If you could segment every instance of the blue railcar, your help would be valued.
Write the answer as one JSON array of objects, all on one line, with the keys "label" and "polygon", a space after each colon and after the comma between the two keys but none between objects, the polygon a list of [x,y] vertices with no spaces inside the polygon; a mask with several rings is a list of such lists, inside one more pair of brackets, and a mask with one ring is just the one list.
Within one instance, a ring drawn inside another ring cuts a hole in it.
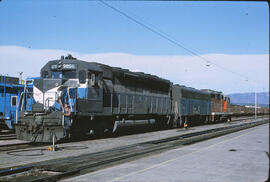
[{"label": "blue railcar", "polygon": [[175,125],[181,126],[185,123],[183,122],[188,122],[194,124],[199,124],[202,122],[208,122],[210,118],[211,112],[211,98],[209,93],[192,88],[181,85],[173,85],[172,90],[172,108],[175,117],[174,120]]},{"label": "blue railcar", "polygon": [[18,119],[18,112],[20,108],[19,103],[22,93],[27,90],[31,91],[31,88],[33,88],[33,84],[27,84],[22,81],[18,80],[20,79],[16,77],[4,76],[0,76],[0,130],[5,129],[14,129],[14,124],[16,124]]}]

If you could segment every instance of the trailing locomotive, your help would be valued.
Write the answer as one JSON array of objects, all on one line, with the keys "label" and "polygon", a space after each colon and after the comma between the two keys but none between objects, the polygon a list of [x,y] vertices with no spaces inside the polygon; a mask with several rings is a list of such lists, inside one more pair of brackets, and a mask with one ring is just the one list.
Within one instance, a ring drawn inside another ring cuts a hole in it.
[{"label": "trailing locomotive", "polygon": [[208,89],[204,89],[200,90],[206,92],[210,94],[211,106],[211,117],[208,121],[212,122],[225,121],[230,121],[231,119],[232,114],[230,104],[230,98],[222,94],[222,92],[215,91]]},{"label": "trailing locomotive", "polygon": [[17,122],[18,118],[18,112],[20,108],[19,105],[19,101],[21,98],[23,92],[27,92],[28,91],[32,92],[32,85],[27,82],[25,84],[21,82],[20,82],[19,78],[15,77],[5,76],[0,76],[0,130],[5,129],[11,130],[15,129],[14,126]]},{"label": "trailing locomotive", "polygon": [[173,111],[172,115],[174,116],[174,123],[178,123],[173,125],[174,126],[178,127],[182,127],[185,123],[190,125],[193,124],[200,124],[203,122],[208,122],[210,121],[211,109],[211,105],[210,94],[206,92],[198,90],[193,88],[177,85],[172,85],[172,107]]},{"label": "trailing locomotive", "polygon": [[[90,132],[98,135],[113,132],[124,126],[143,125],[147,124],[162,128],[167,127],[181,127],[184,123],[207,122],[214,122],[221,118],[230,119],[231,115],[227,108],[223,106],[230,103],[221,93],[209,90],[200,90],[178,85],[174,85],[168,80],[163,79],[156,76],[139,72],[132,72],[128,70],[115,67],[111,67],[103,64],[78,60],[70,55],[59,60],[49,61],[41,70],[41,78],[34,80],[33,93],[25,93],[30,100],[24,100],[23,106],[28,105],[31,100],[31,106],[30,110],[23,107],[19,114],[19,121],[16,127],[17,139],[39,142],[51,142],[54,136],[56,140],[70,137],[83,135]],[[221,109],[218,112],[212,107],[220,105]],[[211,99],[213,95],[220,95],[217,98]],[[215,117],[211,117],[214,113]]]}]

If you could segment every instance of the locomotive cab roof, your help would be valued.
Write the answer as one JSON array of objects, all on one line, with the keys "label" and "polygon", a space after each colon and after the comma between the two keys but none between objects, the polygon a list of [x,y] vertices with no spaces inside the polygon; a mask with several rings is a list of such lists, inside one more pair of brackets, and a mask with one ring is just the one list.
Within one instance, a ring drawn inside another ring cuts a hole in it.
[{"label": "locomotive cab roof", "polygon": [[66,71],[74,71],[76,70],[77,72],[81,70],[97,72],[102,72],[103,76],[103,78],[113,80],[115,75],[117,77],[121,77],[124,79],[128,77],[136,77],[136,79],[141,80],[145,80],[151,82],[151,81],[158,82],[164,84],[170,84],[172,83],[168,80],[158,77],[154,75],[148,74],[141,72],[134,72],[127,69],[123,69],[119,67],[113,67],[103,64],[95,62],[90,62],[79,60],[75,58],[70,55],[69,55],[65,57],[61,55],[61,59],[49,61],[41,70],[41,77],[43,78],[47,78],[44,76],[44,72],[48,72],[47,74],[51,74],[49,72]]},{"label": "locomotive cab roof", "polygon": [[202,89],[200,90],[206,92],[210,93],[212,98],[224,99],[225,100],[230,100],[230,98],[229,97],[224,95],[221,91],[216,91],[209,89]]},{"label": "locomotive cab roof", "polygon": [[202,99],[206,99],[206,100],[210,98],[210,93],[200,90],[190,87],[187,87],[183,85],[176,84],[172,86],[175,88],[179,87],[177,88],[181,89],[182,96],[187,98]]},{"label": "locomotive cab roof", "polygon": [[45,78],[44,77],[43,73],[46,71],[46,72],[61,71],[77,71],[83,70],[87,71],[90,70],[96,72],[102,72],[102,70],[99,66],[94,63],[84,61],[75,59],[73,57],[72,59],[69,57],[61,57],[61,59],[57,60],[52,60],[47,63],[41,70],[41,77]]},{"label": "locomotive cab roof", "polygon": [[199,90],[203,91],[213,94],[222,94],[222,92],[221,91],[217,91],[209,89],[201,89]]}]

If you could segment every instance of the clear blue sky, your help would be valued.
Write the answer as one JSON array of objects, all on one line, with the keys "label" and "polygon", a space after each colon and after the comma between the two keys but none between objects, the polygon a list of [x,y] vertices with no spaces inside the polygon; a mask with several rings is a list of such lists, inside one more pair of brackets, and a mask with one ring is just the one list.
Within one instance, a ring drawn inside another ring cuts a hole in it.
[{"label": "clear blue sky", "polygon": [[[163,39],[112,10],[97,1],[80,1],[70,0],[48,1],[44,0],[40,1],[36,0],[1,0],[0,5],[0,45],[13,45],[27,47],[34,49],[56,49],[88,53],[120,52],[138,55],[191,55],[184,50]],[[172,1],[168,2],[158,1],[151,1],[147,2],[137,1],[131,1],[127,2],[119,1],[109,1],[108,3],[121,9],[130,14],[151,24],[189,46],[197,50],[202,54],[212,53],[233,54],[267,54],[269,50],[269,19],[268,4],[265,2],[184,2]]]}]

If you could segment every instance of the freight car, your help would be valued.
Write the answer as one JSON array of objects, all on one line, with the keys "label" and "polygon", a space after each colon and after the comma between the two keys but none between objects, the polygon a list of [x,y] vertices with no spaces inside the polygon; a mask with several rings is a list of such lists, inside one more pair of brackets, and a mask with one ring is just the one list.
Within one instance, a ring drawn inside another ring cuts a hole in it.
[{"label": "freight car", "polygon": [[[243,105],[245,106],[240,105],[232,104],[229,106],[231,107],[231,111],[234,116],[251,116],[255,114],[255,107],[253,106]],[[256,114],[259,115],[264,115],[269,114],[269,108],[265,107],[261,107],[257,106],[256,110]]]},{"label": "freight car", "polygon": [[261,107],[260,110],[260,115],[264,115],[268,114],[269,116],[269,107]]},{"label": "freight car", "polygon": [[174,85],[168,80],[163,79],[156,76],[139,72],[132,72],[126,69],[108,66],[103,64],[78,60],[70,55],[59,60],[49,61],[41,70],[41,78],[34,80],[33,93],[25,93],[26,97],[31,99],[25,99],[21,104],[22,106],[29,105],[27,102],[31,101],[30,106],[30,110],[23,107],[19,114],[19,121],[16,127],[16,134],[18,139],[39,142],[50,142],[54,137],[56,141],[70,137],[89,133],[100,135],[117,131],[120,127],[139,125],[150,125],[161,128],[174,127],[182,127],[184,122],[191,124],[198,122],[210,122],[212,111],[213,102],[219,102],[223,105],[221,110],[214,110],[215,117],[212,122],[222,118],[229,118],[230,116],[224,108],[224,97],[210,98],[214,95],[220,96],[223,94],[212,91],[199,90],[179,85]]},{"label": "freight car", "polygon": [[13,130],[18,118],[17,116],[18,114],[18,110],[20,109],[18,104],[22,93],[28,91],[32,92],[32,85],[30,84],[25,84],[21,82],[20,82],[19,78],[15,77],[5,76],[0,76],[0,130],[5,129],[9,129]]}]

